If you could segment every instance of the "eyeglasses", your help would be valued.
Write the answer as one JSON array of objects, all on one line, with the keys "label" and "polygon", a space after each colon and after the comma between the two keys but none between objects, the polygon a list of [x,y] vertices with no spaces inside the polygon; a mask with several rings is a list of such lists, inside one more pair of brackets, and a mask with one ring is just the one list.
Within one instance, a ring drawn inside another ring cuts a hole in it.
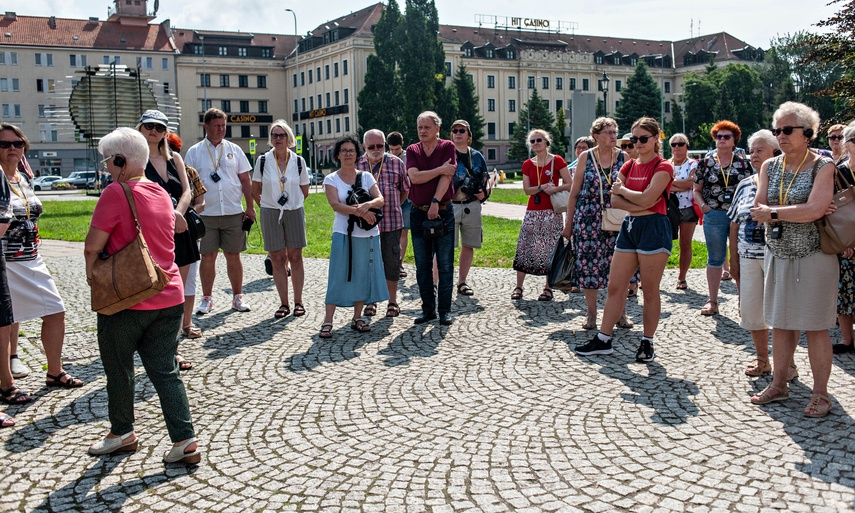
[{"label": "eyeglasses", "polygon": [[687,145],[687,143],[686,142],[678,141],[680,142],[675,142],[671,143],[671,146],[672,148],[677,147],[683,147]]},{"label": "eyeglasses", "polygon": [[802,126],[786,126],[781,128],[774,128],[771,130],[774,136],[778,136],[782,133],[789,136],[793,133],[794,129],[798,128],[804,130],[806,128]]},{"label": "eyeglasses", "polygon": [[103,167],[106,171],[107,167],[107,162],[115,157],[115,155],[110,155],[100,161],[100,167]]},{"label": "eyeglasses", "polygon": [[16,141],[0,141],[0,149],[8,149],[13,146],[17,149],[21,149],[25,147],[25,141],[21,140]]},{"label": "eyeglasses", "polygon": [[628,139],[634,144],[638,143],[645,144],[646,144],[649,140],[653,138],[653,136],[642,136],[638,137],[634,136],[632,136]]},{"label": "eyeglasses", "polygon": [[287,134],[285,133],[271,133],[271,138],[275,140],[278,139],[285,139],[287,138]]},{"label": "eyeglasses", "polygon": [[829,135],[828,138],[830,140],[843,140],[843,136],[841,135]]},{"label": "eyeglasses", "polygon": [[846,143],[855,142],[855,137],[848,139],[845,141]]},{"label": "eyeglasses", "polygon": [[465,134],[467,133],[467,129],[463,128],[459,129],[453,129],[450,131],[454,134]]},{"label": "eyeglasses", "polygon": [[167,128],[166,126],[157,123],[153,123],[149,122],[150,123],[143,123],[142,126],[147,130],[155,130],[159,133],[163,133],[166,132]]},{"label": "eyeglasses", "polygon": [[615,130],[610,130],[612,131],[602,131],[597,134],[604,135],[608,135],[615,136],[619,133]]},{"label": "eyeglasses", "polygon": [[340,149],[339,152],[341,154],[355,154],[357,150],[353,149]]},{"label": "eyeglasses", "polygon": [[369,151],[381,150],[385,149],[385,144],[376,144],[374,145],[367,145],[366,148]]},{"label": "eyeglasses", "polygon": [[537,139],[532,139],[528,142],[533,145],[534,144],[543,142],[545,140],[542,138],[535,138]]},{"label": "eyeglasses", "polygon": [[621,147],[622,150],[633,149],[634,149],[634,145],[630,143],[622,143],[620,147]]},{"label": "eyeglasses", "polygon": [[729,140],[734,136],[731,134],[715,134],[714,137],[717,140]]}]

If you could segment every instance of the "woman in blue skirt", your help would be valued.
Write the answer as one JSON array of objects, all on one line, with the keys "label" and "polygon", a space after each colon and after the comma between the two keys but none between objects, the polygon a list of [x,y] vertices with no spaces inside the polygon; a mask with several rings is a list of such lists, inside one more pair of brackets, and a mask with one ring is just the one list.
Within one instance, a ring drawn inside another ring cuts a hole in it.
[{"label": "woman in blue skirt", "polygon": [[[335,145],[333,155],[340,165],[340,169],[324,178],[325,194],[335,213],[332,244],[329,263],[325,316],[320,332],[320,338],[332,338],[332,322],[336,307],[355,307],[350,329],[362,332],[371,331],[367,320],[361,316],[364,304],[389,300],[380,247],[378,221],[373,210],[379,211],[385,202],[371,173],[357,172],[355,165],[360,155],[360,144],[354,136],[350,135],[338,140]],[[371,200],[349,205],[347,199],[357,185],[369,193]],[[365,221],[372,228],[364,229],[357,224],[357,218]]]}]

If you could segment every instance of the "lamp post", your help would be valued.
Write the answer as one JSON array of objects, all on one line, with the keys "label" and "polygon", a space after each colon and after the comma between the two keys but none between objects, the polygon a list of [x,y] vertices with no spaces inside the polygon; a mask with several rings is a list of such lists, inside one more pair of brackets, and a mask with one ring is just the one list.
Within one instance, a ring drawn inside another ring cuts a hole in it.
[{"label": "lamp post", "polygon": [[604,70],[603,72],[601,80],[604,96],[604,105],[603,103],[604,116],[608,116],[608,107],[607,100],[608,88],[610,79]]},{"label": "lamp post", "polygon": [[295,37],[298,37],[295,52],[295,74],[297,78],[297,88],[296,92],[297,100],[297,121],[296,130],[298,136],[300,133],[301,116],[300,103],[300,87],[299,64],[299,34],[297,28],[297,20],[296,13],[291,9],[289,8],[284,10],[292,13],[294,20],[294,28]]}]

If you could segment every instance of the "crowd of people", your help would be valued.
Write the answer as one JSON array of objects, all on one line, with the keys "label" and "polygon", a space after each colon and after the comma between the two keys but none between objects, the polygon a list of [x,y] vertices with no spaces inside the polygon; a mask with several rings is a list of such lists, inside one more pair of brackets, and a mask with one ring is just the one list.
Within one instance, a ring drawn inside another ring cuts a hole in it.
[{"label": "crowd of people", "polygon": [[[710,129],[716,147],[701,160],[689,159],[689,137],[680,133],[670,136],[671,159],[664,159],[658,121],[644,116],[622,138],[616,120],[600,116],[574,145],[575,158],[570,164],[552,151],[553,134],[536,127],[525,137],[532,156],[522,163],[522,188],[528,199],[513,261],[517,281],[510,300],[522,300],[526,275],[547,276],[559,238],[569,239],[574,257],[572,292],[581,292],[586,302],[583,329],[597,332],[573,350],[581,357],[612,354],[614,330],[635,327],[626,312],[627,298],[642,294],[642,330],[635,359],[646,364],[655,360],[654,339],[661,316],[660,282],[676,239],[680,253],[675,291],[687,291],[694,230],[702,222],[707,247],[706,276],[708,300],[698,314],[719,316],[718,293],[728,265],[739,290],[740,326],[750,334],[756,355],[743,372],[752,378],[772,374],[772,383],[749,400],[759,405],[788,399],[788,383],[799,376],[793,357],[801,331],[805,332],[814,386],[804,416],[821,418],[833,407],[827,389],[833,353],[852,352],[855,305],[855,255],[852,247],[837,255],[823,253],[815,221],[833,212],[832,194],[855,183],[855,124],[829,127],[830,156],[811,148],[821,128],[818,114],[805,105],[787,101],[774,113],[772,130],[760,130],[747,138],[748,157],[737,147],[743,136],[738,124],[722,119]],[[216,108],[203,114],[205,138],[180,155],[182,143],[161,111],[146,110],[135,129],[120,127],[100,140],[102,163],[113,180],[97,202],[85,244],[86,276],[90,284],[94,262],[125,247],[140,232],[169,282],[161,292],[114,315],[98,313],[98,343],[107,379],[109,434],[88,449],[93,456],[135,450],[139,444],[133,429],[133,357],[137,352],[156,388],[172,444],[163,461],[197,463],[201,457],[180,372],[193,368],[178,352],[179,340],[202,337],[192,318],[215,311],[214,283],[218,253],[224,252],[233,310],[244,313],[251,308],[242,291],[247,232],[258,221],[280,304],[272,317],[305,316],[303,248],[307,247],[305,203],[312,171],[296,152],[294,130],[282,119],[268,128],[270,149],[251,164],[239,146],[225,139],[227,116]],[[398,292],[408,240],[411,244],[422,311],[413,323],[453,324],[452,295],[475,295],[469,276],[475,251],[483,245],[482,204],[490,197],[492,184],[483,155],[473,148],[470,122],[456,119],[443,140],[441,118],[426,110],[417,117],[418,141],[405,148],[401,133],[368,129],[361,140],[349,135],[337,140],[332,154],[339,167],[322,181],[326,199],[334,214],[324,317],[318,337],[333,338],[336,308],[352,308],[351,330],[367,332],[381,302],[389,319],[401,315]],[[0,401],[20,405],[33,399],[14,383],[31,372],[17,355],[18,322],[42,318],[41,338],[47,357],[46,385],[71,389],[84,383],[62,369],[65,305],[40,254],[37,222],[42,212],[24,156],[30,144],[20,128],[4,123],[0,125],[0,233],[3,242],[0,275]],[[554,300],[552,284],[546,278],[539,301]],[[838,323],[843,338],[832,346],[829,329]],[[203,288],[201,302],[194,308],[197,271]],[[596,300],[603,289],[606,297],[600,325]],[[0,428],[14,425],[14,418],[0,414]],[[458,280],[454,280],[454,254],[460,248]]]}]

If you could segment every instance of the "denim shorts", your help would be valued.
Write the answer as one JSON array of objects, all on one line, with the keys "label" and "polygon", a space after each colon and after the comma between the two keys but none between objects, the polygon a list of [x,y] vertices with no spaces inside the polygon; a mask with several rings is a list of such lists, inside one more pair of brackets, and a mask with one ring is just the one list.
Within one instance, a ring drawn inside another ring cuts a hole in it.
[{"label": "denim shorts", "polygon": [[672,238],[671,224],[669,218],[661,214],[656,213],[644,216],[628,216],[624,219],[617,237],[615,251],[641,254],[645,255],[663,253],[670,255],[673,243]]},{"label": "denim shorts", "polygon": [[731,220],[724,210],[714,209],[704,215],[704,219],[703,230],[708,253],[707,267],[714,268],[721,268],[725,261]]}]

